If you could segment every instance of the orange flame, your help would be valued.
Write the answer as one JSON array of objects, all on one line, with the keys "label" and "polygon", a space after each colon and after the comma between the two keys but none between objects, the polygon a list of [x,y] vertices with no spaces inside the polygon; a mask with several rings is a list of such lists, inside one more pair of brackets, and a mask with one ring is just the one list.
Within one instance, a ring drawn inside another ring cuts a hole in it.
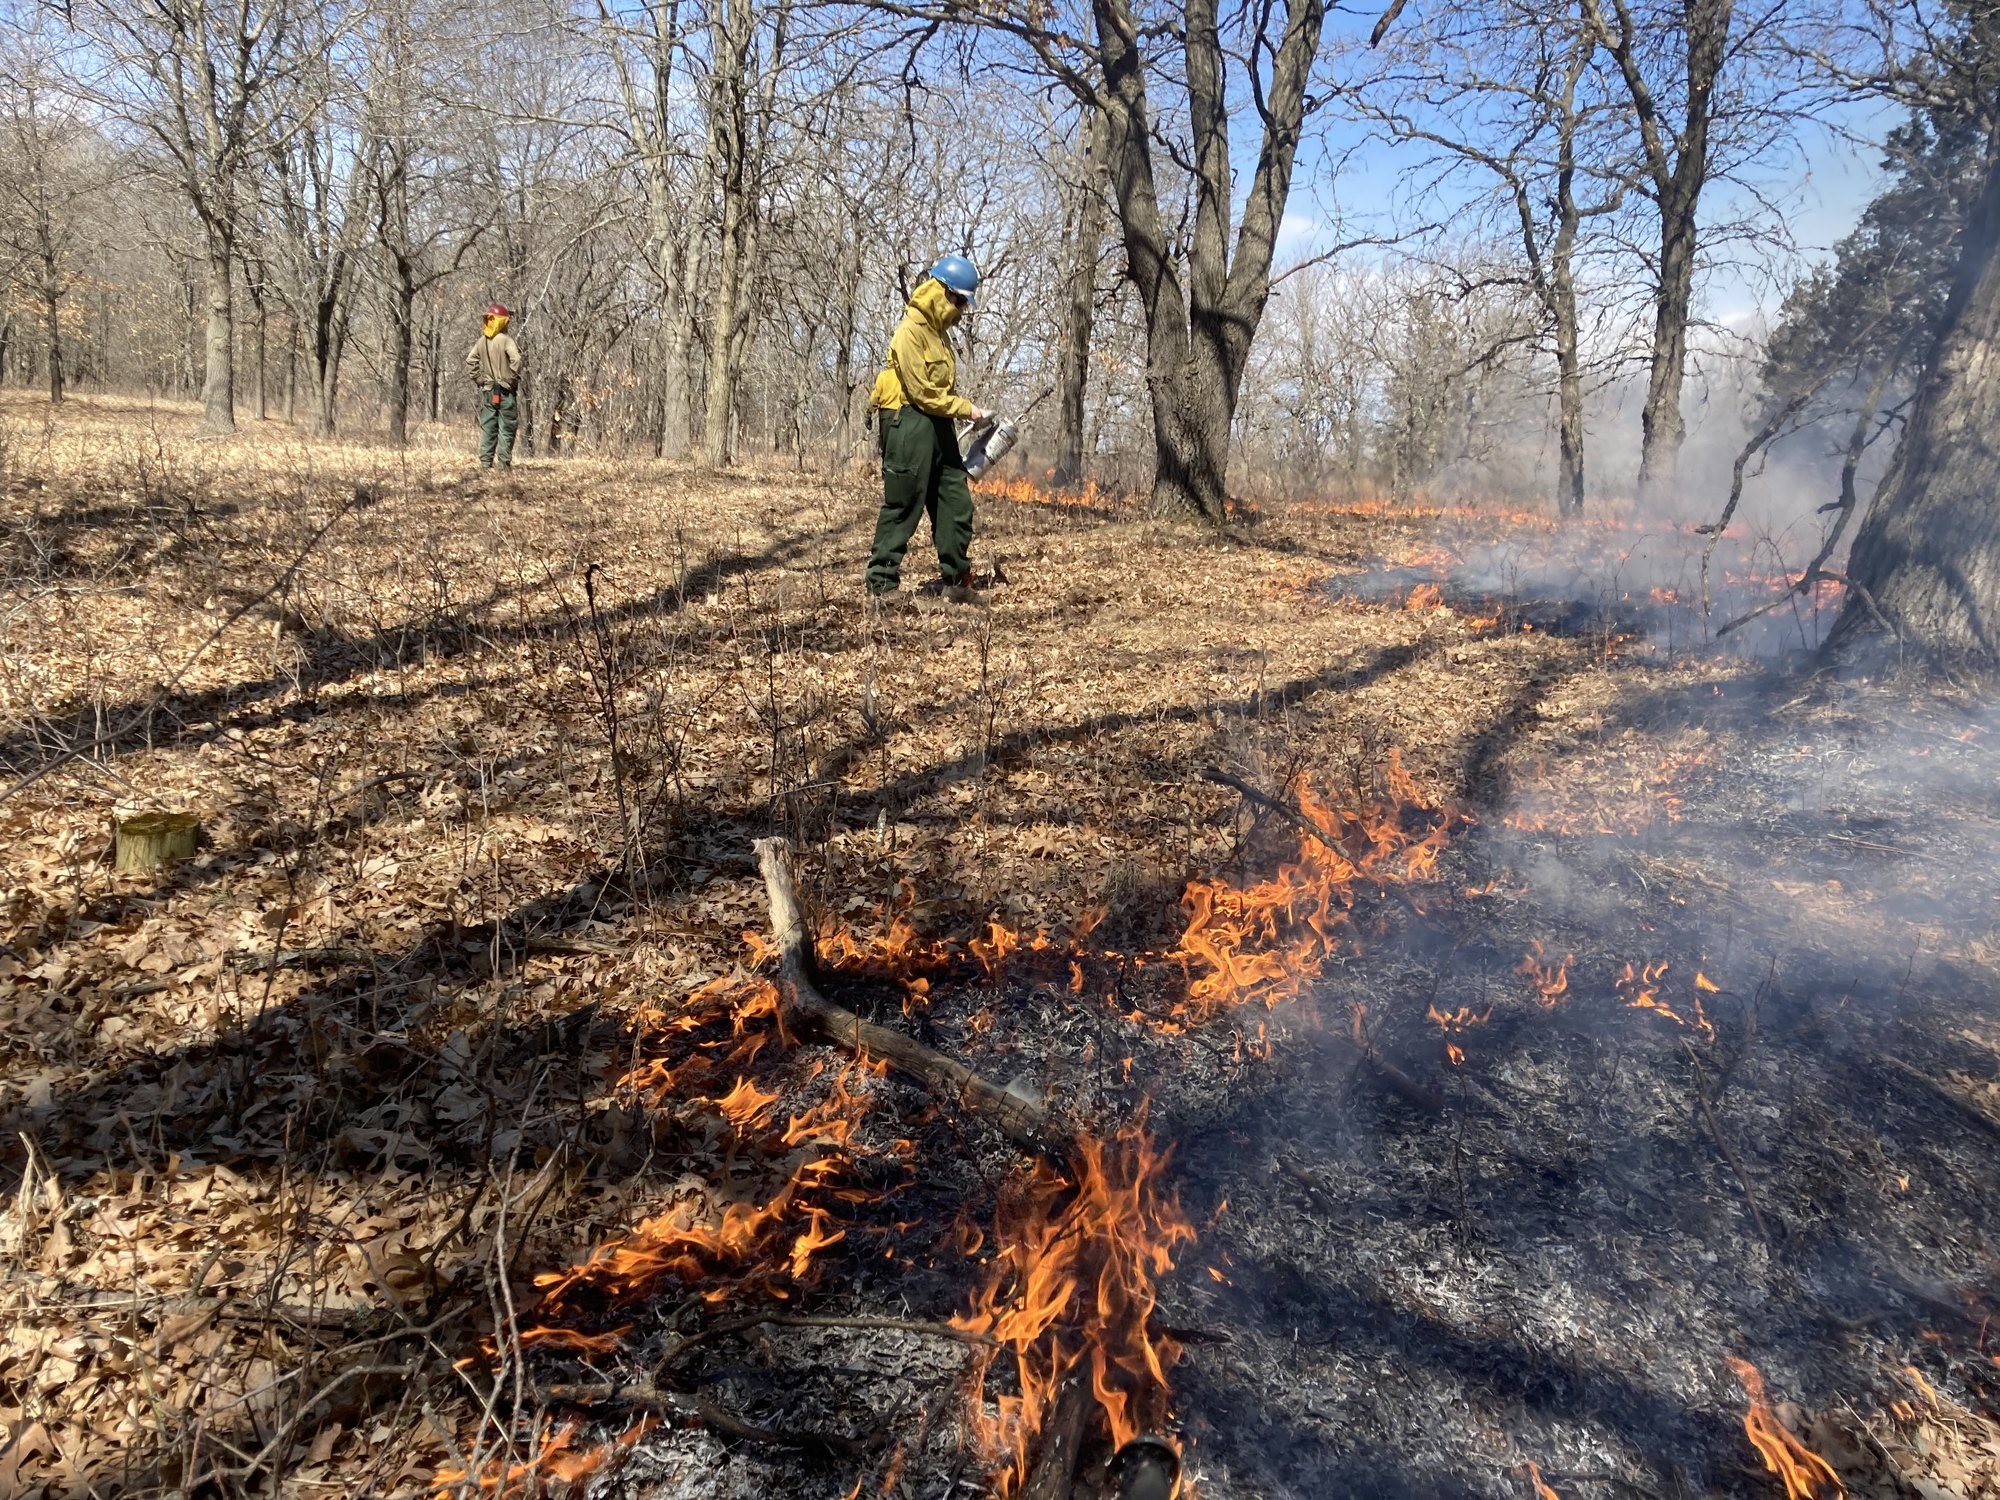
[{"label": "orange flame", "polygon": [[1526,977],[1536,992],[1540,1004],[1546,1009],[1554,1009],[1568,989],[1568,967],[1574,960],[1574,953],[1565,953],[1558,963],[1551,965],[1545,961],[1545,951],[1540,940],[1534,940],[1515,972]]},{"label": "orange flame", "polygon": [[1067,488],[1045,487],[1024,476],[988,477],[976,480],[971,487],[981,497],[1062,510],[1091,511],[1113,511],[1136,508],[1139,502],[1136,496],[1101,487],[1092,479],[1079,487]]},{"label": "orange flame", "polygon": [[777,1102],[778,1094],[761,1091],[745,1076],[726,1094],[714,1101],[720,1113],[740,1130],[759,1127],[767,1121],[772,1106]]},{"label": "orange flame", "polygon": [[1626,963],[1614,983],[1628,1007],[1650,1010],[1712,1042],[1716,1037],[1715,1027],[1706,1015],[1701,998],[1702,986],[1698,975],[1691,1016],[1684,1016],[1670,1004],[1659,997],[1658,985],[1671,967],[1669,961],[1646,961],[1636,971],[1631,963]]},{"label": "orange flame", "polygon": [[1749,1403],[1743,1423],[1747,1437],[1762,1457],[1768,1470],[1779,1478],[1787,1500],[1824,1500],[1824,1496],[1843,1496],[1846,1492],[1837,1474],[1824,1460],[1803,1445],[1778,1419],[1767,1398],[1761,1373],[1747,1361],[1732,1357],[1725,1362],[1744,1387]]},{"label": "orange flame", "polygon": [[994,1272],[955,1326],[990,1337],[1012,1354],[1020,1395],[998,1397],[994,1415],[976,1414],[979,1445],[997,1469],[997,1493],[1015,1495],[1027,1476],[1035,1441],[1064,1378],[1085,1372],[1116,1446],[1158,1423],[1164,1412],[1168,1368],[1180,1355],[1175,1341],[1151,1327],[1158,1277],[1172,1268],[1174,1247],[1193,1239],[1193,1230],[1163,1180],[1167,1157],[1154,1144],[1141,1118],[1121,1128],[1108,1144],[1085,1135],[1077,1141],[1075,1183],[1041,1166],[1000,1210]]},{"label": "orange flame", "polygon": [[1429,880],[1455,815],[1424,798],[1392,749],[1383,767],[1381,794],[1358,794],[1349,802],[1323,800],[1308,778],[1298,788],[1298,806],[1321,836],[1301,836],[1297,858],[1263,881],[1241,887],[1219,878],[1191,881],[1182,898],[1189,919],[1179,944],[1170,956],[1190,973],[1186,998],[1174,1007],[1174,1019],[1183,1026],[1199,1025],[1233,1006],[1253,1002],[1272,1007],[1298,996],[1320,972],[1348,933],[1358,884],[1382,889]]},{"label": "orange flame", "polygon": [[599,1472],[611,1461],[626,1452],[659,1425],[659,1419],[648,1414],[612,1441],[584,1449],[576,1448],[576,1423],[567,1424],[550,1436],[528,1460],[495,1459],[482,1465],[476,1472],[457,1467],[441,1469],[434,1479],[434,1493],[441,1496],[470,1481],[482,1492],[505,1497],[543,1494],[543,1481],[551,1480],[564,1485],[575,1485]]}]

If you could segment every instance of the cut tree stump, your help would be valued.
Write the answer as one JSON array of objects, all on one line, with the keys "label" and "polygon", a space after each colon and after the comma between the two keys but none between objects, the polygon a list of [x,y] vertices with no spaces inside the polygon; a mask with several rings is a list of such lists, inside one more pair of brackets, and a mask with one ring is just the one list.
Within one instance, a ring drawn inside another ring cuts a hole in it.
[{"label": "cut tree stump", "polygon": [[145,813],[118,822],[115,843],[115,868],[121,872],[142,873],[157,869],[194,854],[200,829],[200,817],[190,813]]},{"label": "cut tree stump", "polygon": [[813,948],[790,867],[788,843],[779,837],[755,840],[754,848],[765,883],[780,962],[781,1019],[849,1051],[862,1052],[883,1061],[922,1086],[929,1094],[993,1125],[1017,1145],[1062,1164],[1069,1163],[1068,1141],[1038,1105],[997,1085],[958,1062],[900,1032],[863,1019],[821,995],[813,975]]}]

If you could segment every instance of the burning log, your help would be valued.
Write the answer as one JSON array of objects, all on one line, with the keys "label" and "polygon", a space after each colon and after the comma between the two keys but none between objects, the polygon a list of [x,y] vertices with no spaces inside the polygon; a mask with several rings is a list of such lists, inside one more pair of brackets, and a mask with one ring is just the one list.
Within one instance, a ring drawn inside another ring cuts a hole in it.
[{"label": "burning log", "polygon": [[897,1031],[869,1022],[826,998],[817,987],[813,973],[811,939],[796,892],[786,840],[766,837],[753,844],[765,883],[779,959],[779,986],[785,1019],[845,1049],[881,1059],[936,1096],[988,1122],[1021,1147],[1061,1163],[1069,1158],[1065,1141],[1040,1105],[989,1081],[958,1062]]},{"label": "burning log", "polygon": [[1036,1460],[1020,1493],[1020,1500],[1070,1500],[1091,1405],[1091,1394],[1087,1370],[1073,1367],[1063,1379],[1053,1410],[1044,1427]]}]

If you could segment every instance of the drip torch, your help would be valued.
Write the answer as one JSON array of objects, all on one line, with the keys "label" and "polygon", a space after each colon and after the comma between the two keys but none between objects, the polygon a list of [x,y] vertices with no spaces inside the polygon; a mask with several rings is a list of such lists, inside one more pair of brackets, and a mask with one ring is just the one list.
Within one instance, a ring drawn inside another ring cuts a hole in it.
[{"label": "drip torch", "polygon": [[1171,1444],[1158,1436],[1144,1434],[1130,1440],[1114,1454],[1109,1467],[1113,1495],[1119,1500],[1171,1500],[1178,1491],[1181,1467],[1179,1454]]},{"label": "drip torch", "polygon": [[964,468],[969,477],[978,478],[986,472],[1015,445],[1018,439],[1020,426],[1055,389],[1051,386],[1041,391],[1015,418],[999,417],[990,415],[969,430],[964,455]]}]

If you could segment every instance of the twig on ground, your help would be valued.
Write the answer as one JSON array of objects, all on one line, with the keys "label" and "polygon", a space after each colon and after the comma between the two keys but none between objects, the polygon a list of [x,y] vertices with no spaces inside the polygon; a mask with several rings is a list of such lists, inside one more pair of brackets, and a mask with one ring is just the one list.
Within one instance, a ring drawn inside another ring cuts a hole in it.
[{"label": "twig on ground", "polygon": [[1701,1116],[1712,1139],[1737,1180],[1750,1215],[1760,1237],[1767,1245],[1772,1243],[1772,1238],[1757,1202],[1751,1179],[1722,1132],[1709,1101],[1699,1060],[1690,1045],[1688,1052],[1693,1071],[1693,1082]]},{"label": "twig on ground", "polygon": [[586,1408],[623,1405],[642,1408],[704,1426],[723,1437],[737,1441],[853,1456],[867,1452],[871,1444],[839,1434],[779,1430],[750,1423],[705,1398],[659,1388],[650,1382],[623,1383],[607,1382],[596,1384],[553,1385],[538,1388],[536,1393],[544,1403]]},{"label": "twig on ground", "polygon": [[[1345,861],[1352,862],[1353,856],[1301,811],[1282,799],[1271,795],[1216,766],[1210,766],[1203,771],[1203,778],[1235,790],[1247,800],[1281,817]],[[1428,920],[1428,914],[1400,887],[1392,883],[1374,879],[1357,870],[1380,892],[1396,900],[1415,916]]]},{"label": "twig on ground", "polygon": [[1040,1105],[991,1083],[968,1067],[895,1030],[869,1022],[823,997],[812,980],[811,942],[797,898],[785,839],[756,839],[754,847],[765,881],[780,961],[779,981],[784,1015],[847,1050],[861,1052],[889,1063],[935,1096],[985,1120],[1023,1148],[1057,1161],[1067,1161],[1066,1145]]}]

